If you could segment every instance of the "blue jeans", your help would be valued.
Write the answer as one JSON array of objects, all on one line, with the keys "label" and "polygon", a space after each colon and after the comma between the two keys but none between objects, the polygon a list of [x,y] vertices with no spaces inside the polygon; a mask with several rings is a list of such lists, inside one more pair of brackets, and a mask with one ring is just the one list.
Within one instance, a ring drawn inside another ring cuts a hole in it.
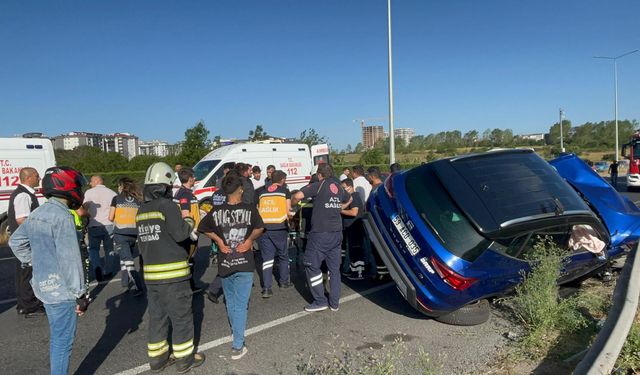
[{"label": "blue jeans", "polygon": [[76,302],[63,302],[56,304],[44,304],[50,329],[50,366],[52,375],[68,375],[70,358],[77,325],[77,316],[75,312]]},{"label": "blue jeans", "polygon": [[[96,268],[100,268],[103,274],[115,274],[119,269],[119,260],[117,255],[114,250],[112,235],[113,235],[113,225],[109,225],[105,226],[93,226],[88,228],[89,244],[89,256],[91,268],[91,275],[95,280],[95,272]],[[100,247],[102,243],[105,255],[104,262],[100,255]]]},{"label": "blue jeans", "polygon": [[253,282],[253,272],[237,272],[222,279],[223,289],[225,297],[228,317],[232,330],[233,340],[232,349],[241,349],[244,344],[244,334],[246,326],[249,299]]}]

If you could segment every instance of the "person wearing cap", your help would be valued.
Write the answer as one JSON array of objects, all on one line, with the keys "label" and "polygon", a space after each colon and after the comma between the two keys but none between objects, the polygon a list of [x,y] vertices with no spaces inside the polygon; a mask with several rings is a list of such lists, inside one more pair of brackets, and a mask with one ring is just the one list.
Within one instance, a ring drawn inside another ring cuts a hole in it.
[{"label": "person wearing cap", "polygon": [[[78,210],[84,200],[83,187],[86,183],[84,176],[75,169],[64,167],[54,167],[46,170],[42,182],[43,195],[49,200],[30,214],[11,236],[9,244],[14,254],[22,263],[31,265],[33,270],[31,282],[36,297],[43,302],[49,324],[50,334],[50,374],[60,375],[69,373],[69,363],[76,332],[78,316],[82,316],[89,306],[90,300],[86,294],[87,290],[78,239],[73,216],[68,209]],[[6,366],[5,371],[11,372],[11,368]]]},{"label": "person wearing cap", "polygon": [[[175,362],[178,372],[185,372],[202,364],[205,359],[203,354],[195,352],[193,315],[192,310],[192,293],[190,285],[191,272],[188,259],[189,255],[180,243],[190,238],[198,238],[194,231],[195,221],[189,216],[183,218],[179,208],[172,200],[172,188],[176,175],[169,165],[162,161],[151,165],[146,172],[143,195],[144,202],[140,206],[136,218],[136,224],[138,235],[138,245],[143,261],[144,278],[147,288],[149,323],[149,332],[147,349],[151,371],[160,371]],[[170,325],[172,334],[170,347],[168,340]]]}]

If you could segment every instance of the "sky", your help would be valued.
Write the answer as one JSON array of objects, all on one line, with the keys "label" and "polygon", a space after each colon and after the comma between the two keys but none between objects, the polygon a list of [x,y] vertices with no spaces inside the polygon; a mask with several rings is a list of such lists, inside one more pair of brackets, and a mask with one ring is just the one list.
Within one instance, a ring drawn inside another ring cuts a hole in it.
[{"label": "sky", "polygon": [[[0,137],[36,131],[52,136],[71,131],[106,133],[130,132],[147,141],[157,139],[174,142],[184,139],[184,131],[203,119],[212,137],[243,138],[259,124],[271,135],[294,138],[310,127],[328,139],[336,150],[361,142],[360,118],[368,124],[388,126],[387,35],[387,0],[372,0],[62,1],[5,1],[0,2]],[[414,128],[419,135],[454,130],[512,129],[515,134],[546,132],[557,119],[560,106],[573,124],[614,119],[613,61],[596,59],[592,56],[616,56],[640,48],[639,0],[547,0],[525,1],[501,0],[392,0],[394,127]],[[619,119],[640,119],[640,52],[618,59]]]}]

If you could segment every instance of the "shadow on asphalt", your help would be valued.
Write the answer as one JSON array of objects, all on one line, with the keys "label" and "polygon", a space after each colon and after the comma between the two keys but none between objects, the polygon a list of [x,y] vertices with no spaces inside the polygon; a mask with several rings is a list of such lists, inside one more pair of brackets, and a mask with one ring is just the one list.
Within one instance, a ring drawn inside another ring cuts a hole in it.
[{"label": "shadow on asphalt", "polygon": [[[91,374],[95,373],[118,345],[125,336],[137,331],[143,319],[147,306],[147,300],[143,297],[136,298],[130,293],[122,293],[111,298],[106,301],[106,307],[109,312],[106,318],[105,328],[100,338],[83,360],[74,374]],[[100,284],[97,289],[101,287],[104,288],[105,284]]]}]

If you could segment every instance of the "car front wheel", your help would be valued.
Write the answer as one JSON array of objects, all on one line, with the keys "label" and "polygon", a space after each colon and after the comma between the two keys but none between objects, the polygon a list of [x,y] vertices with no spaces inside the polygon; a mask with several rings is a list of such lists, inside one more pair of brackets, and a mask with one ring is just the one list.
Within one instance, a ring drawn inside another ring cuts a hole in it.
[{"label": "car front wheel", "polygon": [[470,326],[477,325],[487,322],[490,316],[490,307],[487,300],[483,299],[464,306],[459,309],[447,314],[434,318],[438,321],[447,324],[462,326]]}]

